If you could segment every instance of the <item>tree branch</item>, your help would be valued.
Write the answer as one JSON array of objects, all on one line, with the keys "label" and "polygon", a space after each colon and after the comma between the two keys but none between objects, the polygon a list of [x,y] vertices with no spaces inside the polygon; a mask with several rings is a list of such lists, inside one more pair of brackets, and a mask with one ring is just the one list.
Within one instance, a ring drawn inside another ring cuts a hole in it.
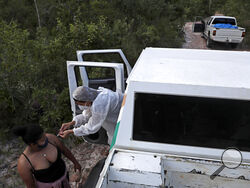
[{"label": "tree branch", "polygon": [[38,21],[38,25],[40,29],[41,27],[40,17],[39,13],[36,0],[34,0],[36,10]]}]

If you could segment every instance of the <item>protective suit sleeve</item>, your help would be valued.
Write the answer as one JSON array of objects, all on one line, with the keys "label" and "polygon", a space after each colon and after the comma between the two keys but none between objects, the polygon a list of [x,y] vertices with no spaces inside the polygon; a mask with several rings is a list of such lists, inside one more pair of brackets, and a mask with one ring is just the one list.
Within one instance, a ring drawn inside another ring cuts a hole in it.
[{"label": "protective suit sleeve", "polygon": [[83,125],[88,122],[89,118],[91,117],[91,113],[89,109],[87,110],[85,110],[81,113],[83,114],[80,114],[74,117],[72,121],[75,121],[75,123],[74,127],[78,127],[82,125]]},{"label": "protective suit sleeve", "polygon": [[86,124],[79,127],[73,129],[74,135],[77,136],[83,136],[96,133],[101,127],[107,116],[109,111],[110,105],[110,97],[104,94],[100,94],[93,103],[92,108],[92,116],[91,116]]}]

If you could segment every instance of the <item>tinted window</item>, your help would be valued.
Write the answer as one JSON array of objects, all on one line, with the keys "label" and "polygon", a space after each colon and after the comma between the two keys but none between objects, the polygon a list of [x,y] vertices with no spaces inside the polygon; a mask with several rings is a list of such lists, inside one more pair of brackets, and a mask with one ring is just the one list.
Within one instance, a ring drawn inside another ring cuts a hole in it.
[{"label": "tinted window", "polygon": [[250,151],[250,101],[207,98],[188,97],[182,96],[161,95],[137,93],[135,97],[135,105],[134,124],[133,139],[136,140],[165,143],[184,145],[218,148],[224,149],[233,146],[246,151]]},{"label": "tinted window", "polygon": [[235,19],[223,18],[215,18],[212,24],[227,24],[236,25]]}]

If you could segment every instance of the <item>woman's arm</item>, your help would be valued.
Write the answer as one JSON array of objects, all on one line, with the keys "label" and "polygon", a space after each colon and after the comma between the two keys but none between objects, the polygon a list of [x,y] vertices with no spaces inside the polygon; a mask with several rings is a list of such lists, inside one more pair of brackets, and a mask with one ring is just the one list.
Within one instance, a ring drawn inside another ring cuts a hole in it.
[{"label": "woman's arm", "polygon": [[21,155],[18,161],[18,167],[17,165],[18,172],[20,176],[25,184],[27,188],[35,188],[35,183],[34,178],[32,174],[30,164],[28,164],[27,160]]},{"label": "woman's arm", "polygon": [[75,170],[78,169],[81,173],[81,166],[75,158],[74,156],[68,148],[54,135],[50,134],[46,134],[49,139],[50,140],[54,141],[53,143],[57,145],[55,146],[59,146],[58,147],[64,155],[66,157],[71,161],[72,161],[72,162],[74,165]]}]

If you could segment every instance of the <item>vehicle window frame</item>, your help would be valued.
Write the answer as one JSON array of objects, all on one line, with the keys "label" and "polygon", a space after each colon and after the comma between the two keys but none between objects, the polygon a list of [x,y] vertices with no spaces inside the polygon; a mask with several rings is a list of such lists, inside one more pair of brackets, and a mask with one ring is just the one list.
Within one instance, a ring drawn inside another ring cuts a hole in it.
[{"label": "vehicle window frame", "polygon": [[214,18],[210,18],[209,22],[208,20],[208,24],[209,26]]}]

